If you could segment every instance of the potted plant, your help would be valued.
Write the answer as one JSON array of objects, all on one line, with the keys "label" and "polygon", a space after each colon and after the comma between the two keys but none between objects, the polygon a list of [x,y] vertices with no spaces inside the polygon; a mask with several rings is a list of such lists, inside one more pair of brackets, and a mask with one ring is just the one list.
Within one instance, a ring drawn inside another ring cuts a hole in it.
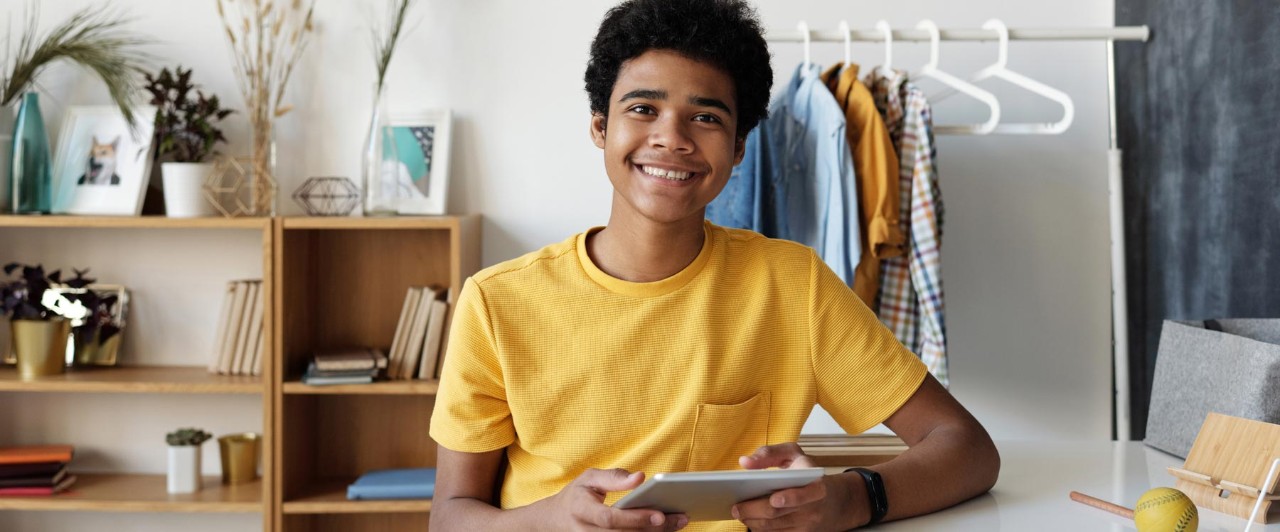
[{"label": "potted plant", "polygon": [[[136,79],[148,57],[140,48],[152,41],[146,37],[123,29],[130,19],[119,11],[97,6],[83,8],[43,34],[39,35],[38,3],[30,3],[25,29],[7,33],[1,40],[5,45],[0,53],[0,116],[0,206],[5,212],[27,213],[52,212],[52,181],[49,148],[37,95],[32,89],[41,73],[53,63],[66,59],[92,71],[103,81],[110,96],[130,125],[135,123]],[[10,157],[14,152],[27,154],[21,158]],[[12,110],[16,104],[19,108],[16,118]]]},{"label": "potted plant", "polygon": [[20,275],[0,285],[0,304],[11,325],[12,343],[21,378],[28,379],[60,373],[64,370],[66,343],[71,330],[69,321],[53,312],[42,301],[50,287],[61,283],[61,274],[58,270],[46,275],[42,265],[30,266],[10,263],[4,267],[5,275],[12,275],[21,269]]},{"label": "potted plant", "polygon": [[168,462],[167,489],[169,493],[193,493],[200,490],[201,470],[201,445],[206,441],[211,438],[211,434],[197,428],[181,428],[166,435],[166,441],[168,445]]},{"label": "potted plant", "polygon": [[207,96],[191,82],[192,69],[179,66],[172,71],[165,67],[157,75],[147,74],[145,90],[151,95],[150,104],[156,107],[154,142],[156,147],[155,160],[161,164],[166,212],[169,217],[188,217],[211,216],[217,213],[203,193],[203,185],[214,164],[205,161],[213,154],[217,143],[227,141],[222,131],[215,125],[234,111],[222,108],[216,95]]}]

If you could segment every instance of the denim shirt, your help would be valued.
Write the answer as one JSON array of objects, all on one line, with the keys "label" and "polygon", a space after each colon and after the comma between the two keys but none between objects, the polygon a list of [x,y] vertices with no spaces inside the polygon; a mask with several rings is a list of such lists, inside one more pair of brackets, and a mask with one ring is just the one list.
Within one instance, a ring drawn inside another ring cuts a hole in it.
[{"label": "denim shirt", "polygon": [[769,114],[746,138],[743,162],[735,168],[722,193],[707,206],[706,215],[715,224],[752,230],[769,237],[792,240],[812,247],[830,268],[849,286],[853,286],[855,266],[860,262],[861,246],[857,196],[852,155],[845,136],[845,114],[821,80],[818,67],[800,65],[784,90],[770,103]]}]

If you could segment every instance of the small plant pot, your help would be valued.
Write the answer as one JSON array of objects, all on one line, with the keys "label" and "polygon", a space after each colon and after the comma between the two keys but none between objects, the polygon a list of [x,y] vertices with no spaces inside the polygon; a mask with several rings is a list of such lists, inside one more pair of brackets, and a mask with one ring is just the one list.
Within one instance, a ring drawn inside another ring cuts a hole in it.
[{"label": "small plant pot", "polygon": [[70,332],[70,322],[62,318],[47,320],[11,320],[12,344],[21,380],[31,380],[44,376],[60,374],[64,372],[66,361],[66,347]]},{"label": "small plant pot", "polygon": [[204,182],[215,166],[211,163],[176,163],[168,162],[161,165],[166,213],[168,217],[184,218],[214,216],[218,214],[215,207],[204,194]]},{"label": "small plant pot", "polygon": [[201,486],[201,447],[193,445],[170,445],[168,449],[168,462],[167,489],[169,493],[193,493],[199,491]]}]

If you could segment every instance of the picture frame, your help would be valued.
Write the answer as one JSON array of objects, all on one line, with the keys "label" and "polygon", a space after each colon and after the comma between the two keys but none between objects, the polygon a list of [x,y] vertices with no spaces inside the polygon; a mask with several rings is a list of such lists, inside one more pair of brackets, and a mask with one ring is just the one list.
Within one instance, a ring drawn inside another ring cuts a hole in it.
[{"label": "picture frame", "polygon": [[402,215],[441,215],[446,213],[449,175],[449,162],[452,113],[447,109],[435,109],[411,113],[393,113],[388,121],[396,147],[397,156],[401,161],[401,177],[406,176],[414,186],[398,198],[396,212]]},{"label": "picture frame", "polygon": [[118,108],[110,106],[70,106],[64,115],[54,158],[53,177],[55,192],[53,212],[63,214],[133,216],[139,215],[150,176],[153,148],[155,106],[140,106],[135,109],[136,127],[131,129]]}]

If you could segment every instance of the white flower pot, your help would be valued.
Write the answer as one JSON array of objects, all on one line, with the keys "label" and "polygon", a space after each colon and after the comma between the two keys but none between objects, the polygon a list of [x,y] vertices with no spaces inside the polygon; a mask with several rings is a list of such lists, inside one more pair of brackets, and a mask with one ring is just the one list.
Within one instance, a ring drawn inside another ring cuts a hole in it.
[{"label": "white flower pot", "polygon": [[183,218],[213,216],[218,214],[216,208],[204,195],[203,186],[206,179],[215,166],[211,163],[178,163],[169,162],[161,164],[166,212],[169,217]]},{"label": "white flower pot", "polygon": [[201,446],[168,446],[168,464],[167,489],[169,493],[193,493],[200,490],[201,478]]}]

